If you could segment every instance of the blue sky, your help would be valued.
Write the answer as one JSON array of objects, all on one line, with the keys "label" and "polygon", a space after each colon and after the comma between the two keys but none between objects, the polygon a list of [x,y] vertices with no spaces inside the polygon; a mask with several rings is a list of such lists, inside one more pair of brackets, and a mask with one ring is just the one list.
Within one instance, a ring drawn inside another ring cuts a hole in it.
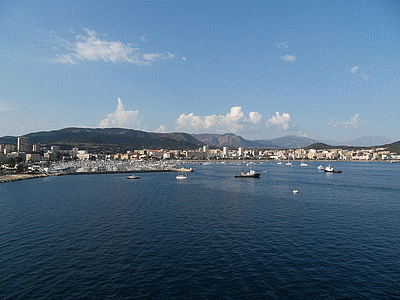
[{"label": "blue sky", "polygon": [[400,1],[136,1],[73,1],[2,1],[0,6],[0,136],[21,135],[32,132],[70,127],[121,127],[155,132],[222,133],[231,132],[249,139],[269,139],[291,134],[305,136],[318,140],[332,140],[343,141],[368,136],[383,136],[392,141],[400,141]]}]

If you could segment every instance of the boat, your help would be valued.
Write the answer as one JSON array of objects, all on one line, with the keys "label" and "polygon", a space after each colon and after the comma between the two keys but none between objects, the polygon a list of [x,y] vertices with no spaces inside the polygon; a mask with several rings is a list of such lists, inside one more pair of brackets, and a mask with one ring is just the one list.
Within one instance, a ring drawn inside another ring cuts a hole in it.
[{"label": "boat", "polygon": [[281,165],[283,163],[280,161],[276,164]]},{"label": "boat", "polygon": [[337,169],[334,169],[334,168],[330,166],[330,163],[329,166],[324,169],[325,172],[332,173],[341,173],[341,171]]},{"label": "boat", "polygon": [[131,174],[133,175],[128,176],[127,179],[138,179],[141,177]]},{"label": "boat", "polygon": [[292,166],[292,164],[289,160],[286,164],[286,166]]},{"label": "boat", "polygon": [[304,162],[302,162],[301,161],[300,166],[308,166],[308,164]]},{"label": "boat", "polygon": [[177,169],[173,169],[173,171],[180,172],[194,172],[194,169],[192,168],[179,168]]},{"label": "boat", "polygon": [[251,165],[250,167],[250,171],[246,173],[245,174],[242,170],[240,174],[236,174],[235,173],[234,178],[260,178],[261,173],[256,173],[255,171],[251,169]]},{"label": "boat", "polygon": [[324,167],[321,165],[320,165],[316,168],[319,170],[324,170]]},{"label": "boat", "polygon": [[187,177],[186,173],[182,172],[180,172],[176,177],[176,179],[180,180],[187,179]]}]

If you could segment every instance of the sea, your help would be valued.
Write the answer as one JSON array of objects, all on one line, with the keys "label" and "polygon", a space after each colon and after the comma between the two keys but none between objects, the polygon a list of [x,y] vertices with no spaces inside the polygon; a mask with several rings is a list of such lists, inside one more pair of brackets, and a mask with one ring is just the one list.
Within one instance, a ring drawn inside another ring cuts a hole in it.
[{"label": "sea", "polygon": [[[141,179],[128,181],[127,174],[106,174],[57,176],[0,184],[0,299],[400,299],[400,163],[376,162],[329,162],[342,173],[329,174],[316,170],[319,164],[327,166],[328,162],[308,162],[308,166],[302,168],[296,160],[292,167],[271,162],[234,162],[208,164],[188,163],[183,166],[195,168],[185,180],[176,180],[177,173],[136,173]],[[249,167],[261,173],[260,178],[233,178],[236,173],[249,171]]]}]

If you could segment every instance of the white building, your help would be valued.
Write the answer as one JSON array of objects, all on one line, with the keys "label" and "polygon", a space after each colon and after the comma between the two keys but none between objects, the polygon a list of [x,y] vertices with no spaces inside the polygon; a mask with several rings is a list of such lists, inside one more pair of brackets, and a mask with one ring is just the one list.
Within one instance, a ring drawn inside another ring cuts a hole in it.
[{"label": "white building", "polygon": [[225,158],[229,157],[229,147],[225,147],[227,146],[223,147],[223,157]]},{"label": "white building", "polygon": [[244,155],[244,147],[238,147],[238,156],[241,157]]}]

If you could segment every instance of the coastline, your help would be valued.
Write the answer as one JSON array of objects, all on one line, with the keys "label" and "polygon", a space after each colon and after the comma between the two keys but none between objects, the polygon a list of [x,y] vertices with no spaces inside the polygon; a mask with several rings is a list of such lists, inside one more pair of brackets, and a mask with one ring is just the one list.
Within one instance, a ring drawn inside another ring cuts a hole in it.
[{"label": "coastline", "polygon": [[193,170],[183,169],[174,169],[152,170],[143,170],[137,169],[139,170],[131,170],[115,171],[93,172],[79,172],[63,173],[59,173],[43,174],[45,173],[37,174],[18,174],[4,175],[0,175],[0,183],[5,183],[24,180],[54,176],[77,175],[86,175],[105,174],[109,174],[132,173],[146,173],[169,172],[177,172],[181,171],[186,172],[193,172]]},{"label": "coastline", "polygon": [[55,175],[41,174],[14,174],[10,175],[0,175],[0,183],[4,183],[18,181],[32,179],[37,178],[41,178],[50,176],[54,176]]}]

